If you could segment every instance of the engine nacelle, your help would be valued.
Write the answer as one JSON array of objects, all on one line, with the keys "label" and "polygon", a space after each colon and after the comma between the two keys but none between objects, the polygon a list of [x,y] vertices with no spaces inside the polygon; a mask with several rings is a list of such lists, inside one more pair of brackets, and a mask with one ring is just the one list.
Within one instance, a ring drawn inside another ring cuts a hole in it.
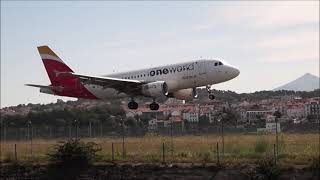
[{"label": "engine nacelle", "polygon": [[142,94],[146,96],[153,97],[158,97],[169,94],[168,93],[168,88],[167,84],[163,81],[155,81],[157,82],[153,82],[143,85],[142,86]]},{"label": "engine nacelle", "polygon": [[191,100],[198,97],[198,95],[196,89],[197,88],[190,88],[186,89],[182,89],[169,94],[170,95],[167,97],[171,97],[182,100]]}]

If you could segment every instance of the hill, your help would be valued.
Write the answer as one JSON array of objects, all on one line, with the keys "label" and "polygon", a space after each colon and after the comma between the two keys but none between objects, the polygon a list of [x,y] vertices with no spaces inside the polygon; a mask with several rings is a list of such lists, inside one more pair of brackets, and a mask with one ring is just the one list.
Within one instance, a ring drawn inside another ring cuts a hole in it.
[{"label": "hill", "polygon": [[281,86],[274,89],[274,91],[281,90],[285,90],[302,91],[312,91],[319,88],[319,81],[320,81],[319,77],[316,76],[309,73],[307,73],[302,76],[286,84]]}]

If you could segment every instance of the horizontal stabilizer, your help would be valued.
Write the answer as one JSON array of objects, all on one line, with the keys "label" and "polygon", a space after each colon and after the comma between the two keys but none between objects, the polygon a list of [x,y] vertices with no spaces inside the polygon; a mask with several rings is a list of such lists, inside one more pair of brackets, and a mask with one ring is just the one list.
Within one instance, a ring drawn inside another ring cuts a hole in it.
[{"label": "horizontal stabilizer", "polygon": [[41,85],[31,84],[26,84],[24,85],[33,87],[42,88],[51,88],[52,86]]}]

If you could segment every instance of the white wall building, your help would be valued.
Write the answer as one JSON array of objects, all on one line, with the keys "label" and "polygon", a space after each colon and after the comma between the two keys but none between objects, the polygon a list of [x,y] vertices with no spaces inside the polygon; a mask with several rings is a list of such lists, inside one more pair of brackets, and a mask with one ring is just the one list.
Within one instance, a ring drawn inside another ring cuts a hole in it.
[{"label": "white wall building", "polygon": [[278,129],[278,132],[281,132],[280,123],[271,122],[267,122],[269,123],[266,123],[266,127],[264,128],[257,128],[257,132],[265,132],[276,133],[276,129]]},{"label": "white wall building", "polygon": [[281,132],[280,123],[271,122],[267,122],[269,123],[266,123],[266,131],[269,132],[275,133],[277,128],[278,132]]},{"label": "white wall building", "polygon": [[199,122],[198,113],[194,112],[184,112],[182,115],[184,120],[186,120],[191,123],[197,123]]},{"label": "white wall building", "polygon": [[148,124],[148,130],[153,132],[157,131],[157,119],[153,119],[149,121]]}]

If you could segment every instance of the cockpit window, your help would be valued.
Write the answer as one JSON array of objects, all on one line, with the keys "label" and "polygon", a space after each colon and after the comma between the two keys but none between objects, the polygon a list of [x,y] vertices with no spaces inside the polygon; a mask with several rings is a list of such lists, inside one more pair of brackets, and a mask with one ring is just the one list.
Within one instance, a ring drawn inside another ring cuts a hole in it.
[{"label": "cockpit window", "polygon": [[214,66],[217,66],[218,65],[217,61],[215,64],[214,62]]},{"label": "cockpit window", "polygon": [[223,65],[223,63],[221,62],[219,62],[219,65]]}]

